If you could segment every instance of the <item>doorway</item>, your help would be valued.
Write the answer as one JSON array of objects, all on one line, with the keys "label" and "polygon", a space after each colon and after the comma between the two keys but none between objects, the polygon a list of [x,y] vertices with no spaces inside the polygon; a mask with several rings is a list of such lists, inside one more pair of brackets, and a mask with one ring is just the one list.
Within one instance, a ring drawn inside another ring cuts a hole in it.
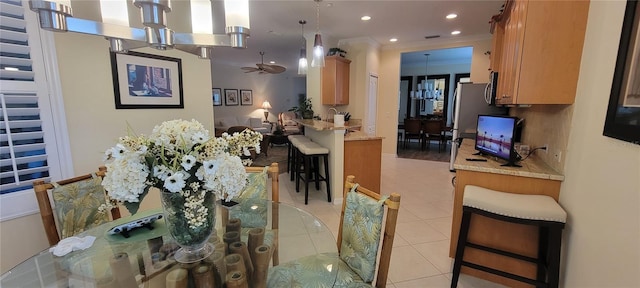
[{"label": "doorway", "polygon": [[[443,120],[445,129],[450,126],[453,106],[453,96],[457,82],[470,75],[473,47],[459,47],[454,48],[409,52],[401,54],[400,81],[398,123],[398,144],[397,157],[437,161],[449,161],[450,142],[446,141],[444,149],[440,149],[434,140],[429,150],[428,144],[424,150],[416,139],[411,141],[404,150],[404,133],[403,129],[404,119],[415,118],[421,119],[434,118]],[[417,89],[420,83],[420,90]]]}]

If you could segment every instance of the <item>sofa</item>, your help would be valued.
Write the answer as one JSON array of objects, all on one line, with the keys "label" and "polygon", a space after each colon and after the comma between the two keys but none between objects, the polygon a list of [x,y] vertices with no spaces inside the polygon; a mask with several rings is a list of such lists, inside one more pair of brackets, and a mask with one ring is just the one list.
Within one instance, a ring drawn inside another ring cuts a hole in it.
[{"label": "sofa", "polygon": [[228,116],[226,117],[216,118],[214,123],[216,131],[226,131],[229,127],[238,126],[244,126],[252,128],[253,130],[263,134],[271,132],[272,125],[270,123],[266,123],[262,122],[262,118],[256,118],[245,116]]},{"label": "sofa", "polygon": [[289,112],[284,112],[280,113],[278,117],[279,119],[279,123],[283,128],[286,133],[294,134],[301,133],[300,126],[294,119],[298,118],[295,112]]}]

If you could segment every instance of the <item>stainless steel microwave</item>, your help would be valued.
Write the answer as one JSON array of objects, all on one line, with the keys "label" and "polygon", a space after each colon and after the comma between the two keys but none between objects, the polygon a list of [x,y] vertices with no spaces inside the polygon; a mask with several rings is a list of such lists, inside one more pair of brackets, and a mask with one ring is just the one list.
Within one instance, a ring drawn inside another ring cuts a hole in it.
[{"label": "stainless steel microwave", "polygon": [[498,83],[498,72],[494,71],[493,70],[490,74],[490,80],[488,84],[487,85],[485,92],[485,101],[490,105],[496,105],[496,96]]}]

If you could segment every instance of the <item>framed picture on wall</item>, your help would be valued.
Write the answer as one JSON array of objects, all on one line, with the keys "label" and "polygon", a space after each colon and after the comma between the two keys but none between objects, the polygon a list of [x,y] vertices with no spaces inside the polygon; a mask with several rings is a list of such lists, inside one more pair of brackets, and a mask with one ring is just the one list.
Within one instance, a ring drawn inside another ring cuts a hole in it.
[{"label": "framed picture on wall", "polygon": [[252,90],[240,90],[241,100],[241,105],[245,106],[249,106],[253,105],[253,103]]},{"label": "framed picture on wall", "polygon": [[183,84],[181,70],[181,59],[129,51],[126,53],[110,53],[114,88],[115,103],[116,109],[139,109],[162,108],[184,108],[183,95]]},{"label": "framed picture on wall", "polygon": [[628,0],[626,6],[621,35],[612,85],[608,108],[604,126],[603,135],[637,144],[640,144],[640,31],[640,6],[637,1]]},{"label": "framed picture on wall", "polygon": [[222,105],[222,101],[221,90],[220,88],[213,88],[212,90],[212,94],[213,106],[220,106]]},{"label": "framed picture on wall", "polygon": [[225,93],[225,105],[228,106],[235,106],[239,105],[239,100],[238,89],[224,89]]}]

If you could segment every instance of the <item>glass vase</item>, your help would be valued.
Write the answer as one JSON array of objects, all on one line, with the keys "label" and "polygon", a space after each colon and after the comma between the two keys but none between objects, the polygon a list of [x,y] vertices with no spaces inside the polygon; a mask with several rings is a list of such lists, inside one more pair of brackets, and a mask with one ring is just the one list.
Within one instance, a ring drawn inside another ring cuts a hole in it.
[{"label": "glass vase", "polygon": [[214,246],[208,240],[214,230],[215,224],[215,195],[211,192],[198,191],[196,192],[188,191],[181,193],[173,193],[166,191],[161,191],[161,200],[164,212],[166,226],[171,236],[181,248],[176,252],[174,256],[177,261],[181,263],[191,263],[199,261],[209,256],[213,252]]}]

